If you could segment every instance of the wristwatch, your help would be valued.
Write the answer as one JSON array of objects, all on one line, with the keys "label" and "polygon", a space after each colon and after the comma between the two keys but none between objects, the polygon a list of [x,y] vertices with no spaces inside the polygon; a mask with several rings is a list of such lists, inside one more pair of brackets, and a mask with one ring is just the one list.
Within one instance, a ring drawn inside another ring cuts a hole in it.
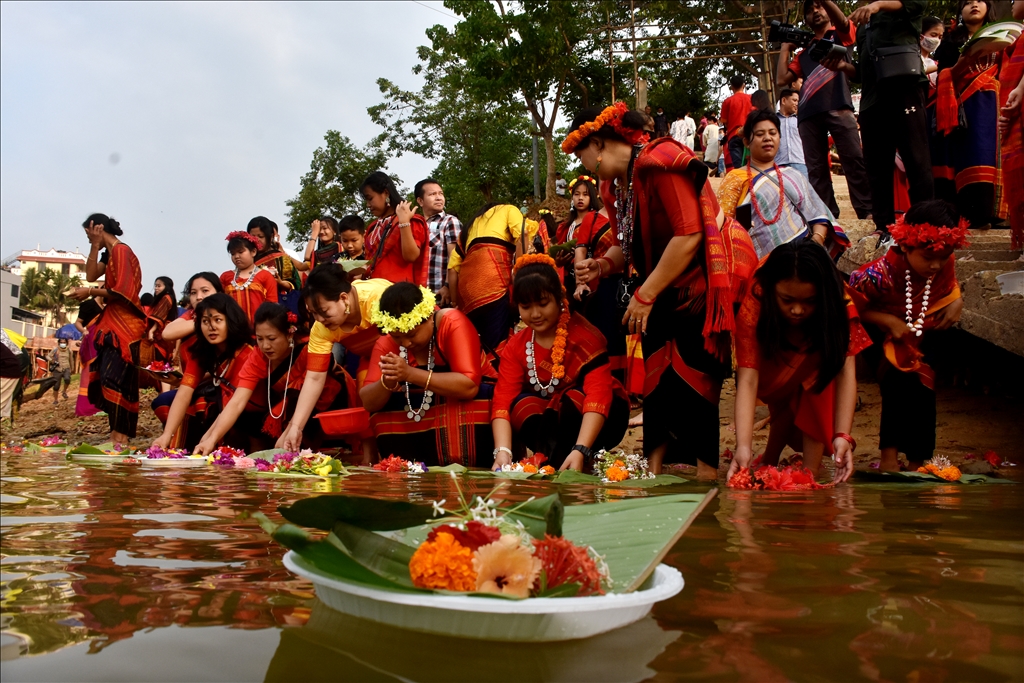
[{"label": "wristwatch", "polygon": [[580,444],[575,444],[571,450],[579,451],[581,453],[587,458],[592,458],[593,452],[591,448]]}]

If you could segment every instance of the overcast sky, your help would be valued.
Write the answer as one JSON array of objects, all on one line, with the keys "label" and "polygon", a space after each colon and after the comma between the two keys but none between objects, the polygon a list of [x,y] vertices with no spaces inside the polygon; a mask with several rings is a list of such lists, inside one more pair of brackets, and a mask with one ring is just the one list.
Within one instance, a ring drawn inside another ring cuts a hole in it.
[{"label": "overcast sky", "polygon": [[[172,277],[179,293],[189,275],[201,270],[221,272],[232,267],[223,240],[228,231],[243,229],[251,216],[265,214],[284,228],[286,201],[298,193],[300,179],[327,130],[336,129],[360,146],[381,131],[369,121],[366,108],[382,101],[374,80],[383,76],[410,90],[422,84],[411,72],[417,46],[428,43],[423,29],[438,23],[454,26],[455,20],[439,1],[288,3],[0,3],[0,257],[36,247],[89,251],[81,223],[93,211],[117,217],[142,265],[145,291],[160,274]],[[431,171],[433,162],[404,155],[389,167],[409,186]]]}]

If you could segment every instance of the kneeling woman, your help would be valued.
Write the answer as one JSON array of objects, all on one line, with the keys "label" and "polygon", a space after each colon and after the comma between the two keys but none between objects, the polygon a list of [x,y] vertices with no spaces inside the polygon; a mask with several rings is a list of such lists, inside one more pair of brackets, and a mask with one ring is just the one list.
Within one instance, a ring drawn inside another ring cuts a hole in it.
[{"label": "kneeling woman", "polygon": [[564,290],[552,258],[544,254],[532,254],[519,259],[513,283],[513,299],[527,328],[512,336],[502,351],[492,410],[492,427],[495,446],[495,467],[511,463],[513,435],[534,452],[545,454],[556,468],[581,470],[589,466],[592,452],[615,447],[621,440],[627,427],[629,403],[625,390],[611,375],[605,339],[597,329],[579,314],[570,314]]},{"label": "kneeling woman", "polygon": [[[261,447],[269,448],[280,435],[284,424],[294,412],[298,396],[305,378],[308,361],[307,341],[297,328],[297,317],[281,304],[266,302],[257,309],[255,317],[255,333],[258,351],[250,353],[240,372],[236,389],[229,402],[203,437],[196,449],[197,453],[210,454],[247,411],[259,407],[261,415],[268,412],[262,426],[262,434],[250,433],[251,440],[260,442]],[[346,375],[342,372],[340,377],[329,373],[313,413],[345,408],[349,405],[350,393],[354,394],[355,386],[351,380],[345,382]],[[321,445],[324,436],[317,419],[308,423],[303,435],[303,446],[315,449]]]},{"label": "kneeling woman", "polygon": [[[340,343],[348,352],[361,358],[356,379],[357,387],[369,366],[369,358],[381,333],[372,320],[373,306],[391,283],[382,279],[374,279],[349,281],[348,275],[340,265],[332,263],[319,266],[310,273],[302,293],[307,307],[316,321],[310,332],[307,369],[295,410],[277,443],[277,447],[293,450],[299,450],[305,426],[319,401],[329,372],[333,366],[332,351],[335,343]],[[364,441],[364,454],[367,447]]]},{"label": "kneeling woman", "polygon": [[770,407],[771,427],[763,462],[775,465],[786,445],[803,454],[805,465],[816,473],[824,453],[835,454],[835,481],[844,481],[852,474],[854,441],[850,436],[857,393],[854,356],[872,343],[859,321],[856,307],[844,291],[844,284],[826,252],[807,239],[778,246],[755,275],[755,283],[742,305],[737,320],[736,345],[737,371],[736,415],[737,451],[728,476],[751,461],[755,404],[758,397]]},{"label": "kneeling woman", "polygon": [[371,423],[380,453],[425,462],[429,465],[459,463],[466,466],[489,463],[493,446],[490,424],[492,384],[481,384],[485,362],[476,330],[466,315],[455,309],[436,310],[434,295],[425,288],[404,282],[394,284],[385,291],[374,311],[373,322],[385,335],[377,341],[360,395],[364,406],[372,413]]},{"label": "kneeling woman", "polygon": [[[248,319],[239,305],[228,294],[216,293],[203,299],[195,308],[195,338],[181,383],[172,401],[163,433],[152,445],[167,448],[174,443],[191,449],[219,414],[223,406],[228,404],[237,387],[241,371],[253,349]],[[225,443],[234,447],[249,449],[253,446],[247,435],[260,432],[263,413],[255,407],[236,423],[236,429],[225,439]],[[182,426],[182,434],[175,435]]]}]

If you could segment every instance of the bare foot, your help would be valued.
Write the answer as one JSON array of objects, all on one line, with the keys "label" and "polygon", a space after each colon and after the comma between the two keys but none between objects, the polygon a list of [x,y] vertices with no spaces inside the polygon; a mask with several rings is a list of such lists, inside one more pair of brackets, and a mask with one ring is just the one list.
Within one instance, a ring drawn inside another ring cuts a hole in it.
[{"label": "bare foot", "polygon": [[628,422],[628,427],[642,427],[644,422],[643,421],[643,412],[642,412],[631,418]]},{"label": "bare foot", "polygon": [[710,466],[702,461],[697,460],[697,479],[700,481],[713,481],[717,479],[718,475],[717,469]]},{"label": "bare foot", "polygon": [[762,429],[770,423],[771,417],[770,415],[762,420],[761,420],[754,423],[753,427],[753,431],[758,431]]}]

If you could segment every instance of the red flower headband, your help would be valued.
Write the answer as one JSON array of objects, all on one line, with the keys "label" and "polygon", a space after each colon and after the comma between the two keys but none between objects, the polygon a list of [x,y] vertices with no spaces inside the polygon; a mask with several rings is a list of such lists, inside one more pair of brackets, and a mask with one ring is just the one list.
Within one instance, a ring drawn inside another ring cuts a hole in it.
[{"label": "red flower headband", "polygon": [[970,234],[968,229],[969,223],[965,218],[961,218],[957,226],[953,228],[925,223],[919,224],[910,224],[905,222],[904,217],[900,215],[894,224],[888,226],[889,231],[895,242],[901,247],[914,248],[925,248],[931,251],[940,251],[946,248],[961,249],[969,245],[967,238]]},{"label": "red flower headband", "polygon": [[572,154],[583,141],[606,125],[611,125],[615,132],[631,145],[646,144],[649,140],[649,135],[644,131],[631,129],[622,125],[623,116],[630,110],[623,102],[617,102],[602,111],[593,121],[586,122],[567,136],[560,147],[565,154]]},{"label": "red flower headband", "polygon": [[234,231],[229,233],[225,239],[225,241],[231,241],[232,239],[239,238],[244,239],[250,242],[258,249],[260,248],[259,240],[249,233],[245,231]]},{"label": "red flower headband", "polygon": [[288,312],[286,317],[288,322],[294,324],[298,324],[298,318],[295,312]]}]

